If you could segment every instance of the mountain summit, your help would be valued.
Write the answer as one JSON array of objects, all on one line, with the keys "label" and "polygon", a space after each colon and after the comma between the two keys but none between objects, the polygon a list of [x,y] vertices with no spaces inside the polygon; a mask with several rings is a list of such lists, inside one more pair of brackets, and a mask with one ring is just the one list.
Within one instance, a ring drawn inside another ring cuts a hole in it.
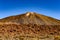
[{"label": "mountain summit", "polygon": [[51,17],[46,16],[41,14],[38,14],[34,12],[27,12],[27,13],[14,16],[7,17],[0,20],[0,22],[13,22],[23,24],[31,24],[44,25],[60,25],[60,21]]}]

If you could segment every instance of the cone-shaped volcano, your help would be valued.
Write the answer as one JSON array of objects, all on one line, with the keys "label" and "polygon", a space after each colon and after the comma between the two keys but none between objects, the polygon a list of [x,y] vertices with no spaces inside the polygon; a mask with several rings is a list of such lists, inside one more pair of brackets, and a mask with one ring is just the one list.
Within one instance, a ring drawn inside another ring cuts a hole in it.
[{"label": "cone-shaped volcano", "polygon": [[39,14],[38,14],[34,12],[27,12],[27,13],[19,15],[7,17],[0,20],[0,22],[13,22],[23,24],[31,24],[44,25],[59,25],[60,24],[60,20],[59,22],[58,20],[51,17],[46,16]]},{"label": "cone-shaped volcano", "polygon": [[54,38],[57,34],[59,37],[60,38],[59,34],[60,36],[60,21],[51,17],[46,16],[41,14],[38,14],[34,12],[27,12],[27,13],[13,16],[5,17],[7,18],[0,19],[0,34],[1,40],[18,40],[16,39],[21,40],[54,40]]}]

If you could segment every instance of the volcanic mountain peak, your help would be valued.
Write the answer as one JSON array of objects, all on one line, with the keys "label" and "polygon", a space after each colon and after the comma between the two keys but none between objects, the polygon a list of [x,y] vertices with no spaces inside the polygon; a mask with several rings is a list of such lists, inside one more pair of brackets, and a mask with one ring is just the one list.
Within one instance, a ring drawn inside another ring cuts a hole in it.
[{"label": "volcanic mountain peak", "polygon": [[[18,15],[14,16],[10,16],[2,19],[0,19],[0,38],[1,40],[5,39],[3,40],[9,40],[7,39],[12,40],[16,40],[14,39],[19,40],[46,40],[44,39],[49,40],[53,40],[55,36],[55,35],[59,35],[55,38],[55,40],[58,36],[60,40],[60,21],[51,17],[46,16],[39,14],[38,14],[34,12],[28,12],[25,14]],[[12,39],[12,37],[13,37],[13,38]],[[2,38],[3,39],[1,39],[1,38]]]},{"label": "volcanic mountain peak", "polygon": [[8,17],[1,19],[0,18],[0,22],[10,22],[8,23],[14,22],[12,23],[16,22],[14,23],[26,24],[32,24],[45,25],[60,25],[60,21],[58,21],[58,20],[51,17],[50,17],[44,15],[38,14],[34,12],[26,12],[28,13],[24,14],[13,16]]}]

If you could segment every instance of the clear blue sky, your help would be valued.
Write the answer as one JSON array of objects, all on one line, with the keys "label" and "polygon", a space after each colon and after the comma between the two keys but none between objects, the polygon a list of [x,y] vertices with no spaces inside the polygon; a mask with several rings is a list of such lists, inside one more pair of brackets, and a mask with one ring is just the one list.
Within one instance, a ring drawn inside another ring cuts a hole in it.
[{"label": "clear blue sky", "polygon": [[60,19],[60,0],[0,0],[0,18],[2,18],[12,15],[16,15],[27,12],[34,12],[42,14],[53,17],[53,18]]}]

